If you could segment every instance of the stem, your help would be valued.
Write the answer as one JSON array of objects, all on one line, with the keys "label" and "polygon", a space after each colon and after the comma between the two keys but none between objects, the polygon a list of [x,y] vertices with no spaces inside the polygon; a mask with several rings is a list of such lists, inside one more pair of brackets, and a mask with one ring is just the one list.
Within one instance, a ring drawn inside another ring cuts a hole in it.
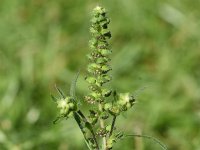
[{"label": "stem", "polygon": [[77,113],[81,116],[84,121],[84,122],[88,122],[86,118],[80,110],[78,110]]},{"label": "stem", "polygon": [[113,135],[112,134],[114,129],[116,118],[116,116],[113,116],[113,118],[111,128],[109,135],[109,137]]},{"label": "stem", "polygon": [[99,146],[97,140],[92,126],[88,121],[86,117],[84,115],[79,109],[77,112],[81,117],[82,119],[85,123],[86,124],[88,125],[88,128],[90,131],[94,140],[98,150],[99,150]]},{"label": "stem", "polygon": [[76,121],[78,125],[81,130],[82,134],[83,134],[85,142],[89,149],[91,150],[91,146],[90,148],[86,135],[86,134],[84,130],[84,128],[81,123],[81,120],[79,116],[75,111],[74,114],[73,114]]},{"label": "stem", "polygon": [[[106,150],[106,137],[103,137],[102,140],[102,150]],[[104,121],[104,120],[100,118],[100,126],[101,128],[105,128]],[[102,112],[103,112],[103,107],[101,103],[99,105],[99,111]]]}]

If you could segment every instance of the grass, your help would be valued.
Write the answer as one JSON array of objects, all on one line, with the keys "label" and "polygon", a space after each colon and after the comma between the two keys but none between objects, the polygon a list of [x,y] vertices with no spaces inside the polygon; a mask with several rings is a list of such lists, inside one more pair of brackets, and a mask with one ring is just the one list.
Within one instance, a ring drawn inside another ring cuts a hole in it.
[{"label": "grass", "polygon": [[[113,37],[111,41],[113,52],[112,58],[113,74],[113,86],[121,91],[132,89],[133,92],[144,86],[148,86],[148,88],[138,96],[138,103],[133,110],[123,117],[119,118],[118,123],[123,130],[125,121],[127,121],[125,130],[137,133],[143,133],[152,135],[158,138],[166,144],[170,150],[199,150],[200,144],[199,140],[200,136],[199,126],[200,122],[199,110],[200,106],[200,96],[199,92],[200,84],[199,58],[200,54],[199,49],[200,33],[198,27],[200,23],[198,18],[199,14],[199,2],[195,0],[172,1],[142,0],[127,1],[111,0],[100,2],[108,11],[109,15],[112,20],[110,26]],[[72,120],[67,121],[54,126],[52,122],[56,116],[56,109],[50,99],[50,93],[54,93],[53,87],[56,82],[63,89],[69,90],[69,85],[73,76],[81,66],[85,67],[86,61],[85,55],[89,52],[87,40],[89,39],[88,26],[89,28],[89,13],[96,3],[88,0],[84,1],[79,0],[75,1],[68,0],[48,1],[44,0],[28,1],[23,0],[13,1],[2,0],[0,3],[0,55],[0,149],[18,149],[22,150],[27,149],[57,149],[61,150],[68,149],[83,149],[84,143],[80,133]],[[134,149],[159,150],[158,146],[146,140],[130,138],[128,141],[124,141],[116,145],[116,149]],[[84,72],[81,72],[77,93],[82,96],[85,93]],[[74,143],[68,142],[73,138]]]}]

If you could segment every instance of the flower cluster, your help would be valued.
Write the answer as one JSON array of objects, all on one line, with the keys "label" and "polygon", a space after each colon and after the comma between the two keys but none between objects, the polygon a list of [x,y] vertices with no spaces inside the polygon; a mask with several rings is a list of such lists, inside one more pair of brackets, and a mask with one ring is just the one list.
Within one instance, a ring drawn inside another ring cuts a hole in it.
[{"label": "flower cluster", "polygon": [[60,111],[60,116],[63,116],[68,118],[69,117],[73,115],[73,112],[77,110],[77,106],[76,105],[73,101],[71,97],[67,97],[65,98],[61,98],[61,99],[57,101],[57,107]]},{"label": "flower cluster", "polygon": [[54,124],[55,123],[61,119],[63,118],[67,118],[66,119],[73,116],[74,115],[74,111],[75,113],[78,109],[77,102],[75,101],[75,97],[69,96],[65,96],[63,92],[57,87],[55,85],[55,87],[57,90],[60,96],[60,98],[57,98],[52,95],[51,96],[52,100],[57,104],[57,108],[59,109],[59,116],[54,120]]},{"label": "flower cluster", "polygon": [[106,16],[106,12],[104,8],[97,6],[93,11],[93,16],[91,20],[92,24],[90,29],[91,35],[92,33],[92,38],[89,42],[89,47],[90,45],[91,52],[88,56],[88,58],[90,62],[87,68],[88,74],[86,78],[86,80],[89,84],[89,88],[91,91],[90,95],[85,96],[85,100],[89,103],[91,104],[95,104],[96,102],[101,103],[105,102],[105,97],[106,97],[110,96],[111,92],[112,91],[102,87],[103,85],[111,80],[111,77],[107,74],[111,69],[111,67],[107,64],[110,60],[109,55],[111,54],[111,50],[109,44],[107,40],[111,38],[111,34],[109,30],[108,29],[108,25],[110,21]]},{"label": "flower cluster", "polygon": [[[120,115],[121,112],[126,111],[134,105],[135,99],[128,93],[122,93],[118,94],[110,89],[105,88],[104,84],[111,81],[111,76],[107,73],[112,69],[109,64],[110,59],[109,57],[112,52],[108,41],[111,37],[111,33],[108,28],[110,21],[106,15],[106,12],[104,8],[97,6],[93,11],[93,15],[91,21],[92,24],[90,30],[92,37],[89,44],[91,51],[87,56],[89,60],[89,63],[87,67],[87,71],[88,73],[85,79],[89,84],[89,88],[91,92],[87,95],[84,98],[86,102],[95,106],[99,106],[97,110],[90,110],[89,120],[92,125],[95,126],[99,120],[100,126],[96,128],[96,132],[97,137],[102,137],[104,142],[106,140],[107,149],[111,149],[116,140],[115,134],[113,132],[114,129],[116,116]],[[113,121],[112,125],[105,124],[104,120],[108,119],[110,115],[113,116]],[[110,98],[112,94],[113,98]]]},{"label": "flower cluster", "polygon": [[135,100],[133,96],[131,95],[129,94],[131,93],[118,93],[120,94],[116,94],[116,101],[115,101],[112,103],[107,103],[104,105],[104,109],[114,116],[116,116],[120,115],[121,112],[126,111],[130,108],[135,104]]}]

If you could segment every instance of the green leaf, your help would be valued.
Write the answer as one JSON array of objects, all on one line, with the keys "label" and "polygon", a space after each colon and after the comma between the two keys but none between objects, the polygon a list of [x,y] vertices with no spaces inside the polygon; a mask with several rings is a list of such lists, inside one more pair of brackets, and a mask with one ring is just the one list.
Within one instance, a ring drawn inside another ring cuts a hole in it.
[{"label": "green leaf", "polygon": [[63,92],[62,93],[62,89],[61,91],[55,84],[55,87],[58,92],[61,96],[61,97],[65,99],[65,96]]},{"label": "green leaf", "polygon": [[51,94],[51,97],[54,102],[57,102],[59,100]]},{"label": "green leaf", "polygon": [[132,134],[127,134],[129,135],[124,135],[124,137],[137,137],[149,139],[156,143],[164,150],[168,150],[168,149],[165,144],[161,143],[162,142],[158,140],[158,139],[148,135]]}]

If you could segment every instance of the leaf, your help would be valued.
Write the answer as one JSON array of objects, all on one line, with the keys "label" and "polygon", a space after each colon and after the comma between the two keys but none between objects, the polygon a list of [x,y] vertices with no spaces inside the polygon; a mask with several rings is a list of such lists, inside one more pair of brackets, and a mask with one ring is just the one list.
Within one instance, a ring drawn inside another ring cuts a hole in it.
[{"label": "leaf", "polygon": [[167,150],[169,149],[166,147],[167,146],[162,143],[160,143],[162,142],[158,140],[158,139],[148,135],[132,134],[128,135],[124,135],[124,137],[139,137],[149,139],[158,144],[162,149]]},{"label": "leaf", "polygon": [[75,96],[76,92],[75,94],[76,86],[76,85],[80,72],[80,70],[79,70],[74,79],[72,83],[71,82],[70,91],[70,95],[75,101],[76,98],[76,94]]},{"label": "leaf", "polygon": [[65,117],[63,116],[58,116],[53,122],[53,124],[57,124],[58,122],[59,121]]},{"label": "leaf", "polygon": [[51,97],[54,102],[57,102],[58,99],[51,94]]},{"label": "leaf", "polygon": [[117,100],[117,93],[115,89],[113,92],[114,102],[118,101]]},{"label": "leaf", "polygon": [[135,97],[136,97],[141,93],[147,88],[150,86],[144,86],[140,88],[135,91],[132,95]]},{"label": "leaf", "polygon": [[58,92],[62,97],[63,98],[65,99],[66,96],[64,94],[55,84],[55,87]]}]

